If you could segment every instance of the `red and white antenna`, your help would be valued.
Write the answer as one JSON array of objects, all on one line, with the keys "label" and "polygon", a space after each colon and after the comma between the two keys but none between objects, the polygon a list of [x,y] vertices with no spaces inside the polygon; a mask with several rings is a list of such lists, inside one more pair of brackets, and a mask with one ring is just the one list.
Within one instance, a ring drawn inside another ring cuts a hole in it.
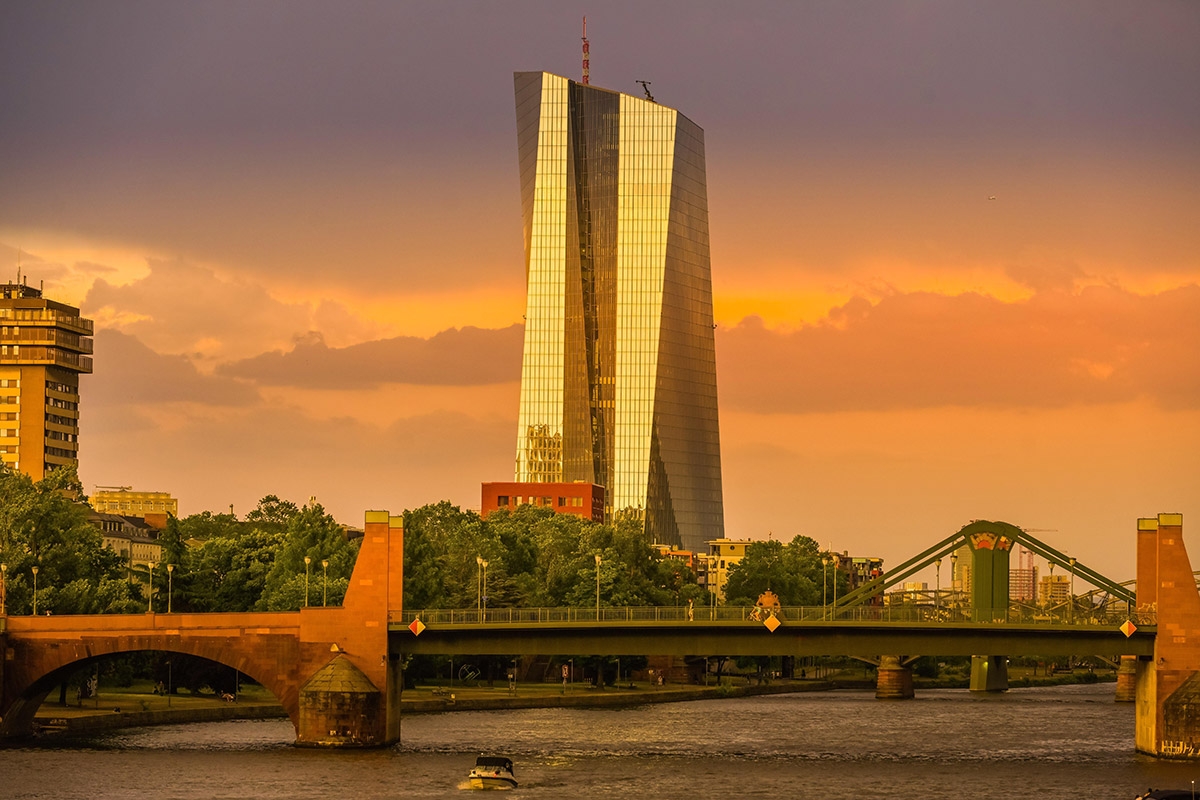
[{"label": "red and white antenna", "polygon": [[586,33],[586,16],[583,16],[583,23],[582,46],[582,84],[589,85],[589,42]]}]

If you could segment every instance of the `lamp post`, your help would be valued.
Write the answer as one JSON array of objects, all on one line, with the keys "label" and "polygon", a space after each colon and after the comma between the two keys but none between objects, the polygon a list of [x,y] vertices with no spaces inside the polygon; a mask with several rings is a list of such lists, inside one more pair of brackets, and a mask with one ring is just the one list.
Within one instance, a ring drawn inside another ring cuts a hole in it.
[{"label": "lamp post", "polygon": [[482,615],[482,570],[483,560],[482,556],[477,555],[476,559],[477,567],[477,612]]},{"label": "lamp post", "polygon": [[309,605],[309,582],[310,566],[312,560],[310,556],[304,556],[305,570],[305,596],[303,606],[307,608]]},{"label": "lamp post", "polygon": [[486,586],[488,561],[483,559],[481,564],[482,570],[482,582],[481,605],[481,621],[486,621],[487,591]]},{"label": "lamp post", "polygon": [[833,598],[831,618],[836,618],[837,588],[837,578],[840,562],[838,555],[836,553],[832,555],[833,571],[832,594]]},{"label": "lamp post", "polygon": [[1054,561],[1048,561],[1048,567],[1050,580],[1044,593],[1044,599],[1040,604],[1052,609],[1053,593],[1053,588],[1054,584],[1053,580],[1055,565]]},{"label": "lamp post", "polygon": [[34,565],[31,569],[33,578],[33,598],[32,611],[33,615],[37,616],[37,596],[38,592],[37,585],[37,577],[39,570],[38,566]]},{"label": "lamp post", "polygon": [[827,569],[830,560],[828,556],[823,556],[821,560],[823,567],[823,589],[822,604],[823,612],[822,619],[827,618],[828,610],[828,584]]},{"label": "lamp post", "polygon": [[715,621],[717,602],[717,594],[719,587],[718,556],[711,554],[708,558],[708,568],[709,572],[707,581],[710,594],[711,619]]},{"label": "lamp post", "polygon": [[326,559],[321,562],[323,570],[323,600],[322,607],[327,607],[327,582],[329,561]]},{"label": "lamp post", "polygon": [[952,569],[951,580],[952,589],[956,594],[959,590],[959,581],[957,575],[957,566],[958,554],[956,552],[951,554]]},{"label": "lamp post", "polygon": [[0,563],[0,616],[6,616],[6,575],[7,567],[6,563]]},{"label": "lamp post", "polygon": [[148,613],[153,613],[153,572],[157,562],[151,561],[148,564]]},{"label": "lamp post", "polygon": [[940,568],[942,561],[941,557],[934,561],[936,568],[935,597],[935,615],[940,612]]},{"label": "lamp post", "polygon": [[596,578],[596,619],[598,623],[600,620],[600,568],[602,561],[601,554],[595,554]]},{"label": "lamp post", "polygon": [[1072,557],[1069,560],[1069,564],[1071,572],[1070,585],[1070,595],[1069,618],[1072,623],[1074,619],[1074,605],[1075,601],[1074,590],[1074,583],[1076,559]]},{"label": "lamp post", "polygon": [[168,614],[172,613],[173,587],[173,572],[175,568],[175,564],[167,564],[168,578]]}]

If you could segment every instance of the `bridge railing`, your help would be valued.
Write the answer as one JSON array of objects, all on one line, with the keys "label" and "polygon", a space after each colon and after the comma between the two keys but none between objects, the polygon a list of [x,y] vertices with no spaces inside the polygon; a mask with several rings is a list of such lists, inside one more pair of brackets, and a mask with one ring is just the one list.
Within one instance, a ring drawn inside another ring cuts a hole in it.
[{"label": "bridge railing", "polygon": [[1020,606],[998,609],[950,608],[904,605],[900,606],[808,607],[785,607],[772,610],[750,606],[686,607],[580,607],[464,609],[427,609],[403,612],[389,621],[393,624],[407,625],[418,618],[426,625],[441,626],[603,624],[619,625],[708,623],[727,624],[762,623],[773,615],[783,622],[811,624],[884,623],[936,625],[961,624],[1033,625],[1114,628],[1129,620],[1139,627],[1155,625],[1155,615],[1110,608],[1081,613],[1045,613]]}]

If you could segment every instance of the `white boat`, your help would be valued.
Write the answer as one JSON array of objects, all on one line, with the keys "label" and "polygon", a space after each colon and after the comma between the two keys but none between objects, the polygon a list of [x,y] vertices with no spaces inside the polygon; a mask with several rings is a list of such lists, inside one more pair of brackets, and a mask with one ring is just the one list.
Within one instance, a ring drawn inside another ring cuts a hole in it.
[{"label": "white boat", "polygon": [[479,756],[468,777],[471,789],[513,789],[518,785],[513,773],[513,763],[509,758],[499,757]]}]

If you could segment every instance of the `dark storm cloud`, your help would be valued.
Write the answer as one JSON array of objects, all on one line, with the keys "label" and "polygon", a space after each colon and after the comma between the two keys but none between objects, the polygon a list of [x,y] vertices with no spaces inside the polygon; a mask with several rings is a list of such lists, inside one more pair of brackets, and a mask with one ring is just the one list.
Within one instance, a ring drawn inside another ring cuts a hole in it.
[{"label": "dark storm cloud", "polygon": [[329,348],[320,333],[312,333],[298,340],[290,352],[275,351],[217,367],[218,374],[250,380],[261,385],[327,389],[359,389],[376,387],[386,383],[450,386],[472,386],[516,381],[519,377],[524,326],[514,325],[500,330],[488,330],[471,327],[443,331],[428,339],[406,336],[367,342],[343,348]]},{"label": "dark storm cloud", "polygon": [[99,330],[95,336],[95,374],[83,377],[82,390],[88,405],[109,409],[127,406],[143,406],[164,403],[190,403],[221,407],[244,407],[257,403],[258,395],[254,389],[230,378],[204,375],[184,356],[158,354],[133,336],[112,330]]},{"label": "dark storm cloud", "polygon": [[[542,68],[575,77],[579,72],[579,23],[585,4],[419,2],[6,3],[0,6],[0,152],[0,218],[10,224],[155,245],[163,252],[269,273],[316,279],[347,263],[372,286],[433,288],[457,277],[492,284],[519,276],[495,267],[521,261],[511,71]],[[1099,163],[1119,161],[1129,152],[1183,152],[1193,159],[1200,121],[1194,90],[1200,79],[1200,5],[1192,3],[1049,3],[1013,2],[800,3],[616,2],[591,10],[592,74],[596,84],[637,93],[636,79],[651,80],[654,94],[706,128],[713,186],[740,172],[746,159],[817,164],[832,157],[911,158],[913,148],[970,162],[1003,153],[1020,163],[1027,151],[1050,157],[1091,147]]]}]

